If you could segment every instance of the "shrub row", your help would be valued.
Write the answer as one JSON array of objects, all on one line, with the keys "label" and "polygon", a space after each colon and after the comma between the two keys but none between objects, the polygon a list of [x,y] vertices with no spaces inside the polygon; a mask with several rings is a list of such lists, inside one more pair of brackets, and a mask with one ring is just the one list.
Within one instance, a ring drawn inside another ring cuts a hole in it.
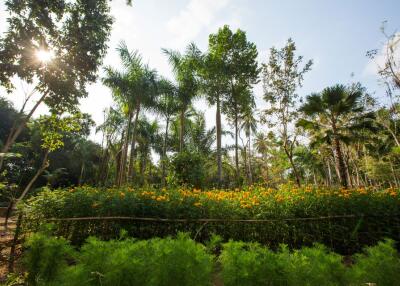
[{"label": "shrub row", "polygon": [[221,253],[218,257],[210,253],[211,247],[207,248],[181,234],[175,239],[168,238],[137,241],[131,239],[103,241],[90,237],[78,252],[63,238],[50,237],[41,233],[30,236],[25,257],[28,285],[84,285],[119,286],[137,285],[144,286],[170,285],[191,286],[210,285],[221,279],[224,286],[245,286],[266,285],[277,286],[306,285],[310,286],[339,285],[364,285],[368,283],[385,286],[397,285],[400,280],[400,258],[391,240],[381,242],[375,246],[366,248],[364,253],[347,258],[347,266],[342,256],[331,252],[321,245],[303,248],[292,252],[282,245],[278,251],[272,251],[255,243],[231,242],[223,244]]},{"label": "shrub row", "polygon": [[[64,236],[76,244],[81,244],[88,236],[96,236],[106,240],[117,237],[121,229],[127,230],[130,236],[142,239],[175,235],[179,232],[188,232],[199,241],[208,241],[213,233],[221,236],[226,240],[256,241],[275,249],[281,242],[293,248],[312,245],[315,241],[325,245],[342,254],[349,254],[359,251],[366,245],[373,245],[386,237],[396,240],[400,239],[400,198],[398,190],[391,189],[379,191],[360,189],[352,190],[313,188],[307,187],[299,189],[292,186],[282,186],[278,191],[261,187],[252,187],[241,190],[214,190],[206,191],[182,189],[164,190],[143,189],[137,190],[126,188],[105,190],[87,187],[64,190],[54,190],[45,189],[39,194],[28,201],[22,208],[25,213],[25,230],[30,231],[37,231],[41,224],[52,218],[119,216],[155,218],[188,219],[184,222],[158,222],[122,220],[56,221],[58,235]],[[224,221],[204,223],[195,220],[200,218],[211,219],[220,219]],[[244,222],[230,221],[237,219],[268,220],[261,222]]]}]

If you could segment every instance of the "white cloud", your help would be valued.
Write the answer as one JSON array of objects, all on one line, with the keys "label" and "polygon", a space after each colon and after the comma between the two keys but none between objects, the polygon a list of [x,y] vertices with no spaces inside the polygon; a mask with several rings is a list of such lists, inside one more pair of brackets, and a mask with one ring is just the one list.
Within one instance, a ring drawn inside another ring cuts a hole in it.
[{"label": "white cloud", "polygon": [[222,9],[226,8],[230,0],[190,0],[186,7],[176,16],[170,19],[167,23],[167,31],[171,33],[174,38],[173,43],[178,46],[185,44],[191,41],[204,29],[212,25],[217,15]]}]

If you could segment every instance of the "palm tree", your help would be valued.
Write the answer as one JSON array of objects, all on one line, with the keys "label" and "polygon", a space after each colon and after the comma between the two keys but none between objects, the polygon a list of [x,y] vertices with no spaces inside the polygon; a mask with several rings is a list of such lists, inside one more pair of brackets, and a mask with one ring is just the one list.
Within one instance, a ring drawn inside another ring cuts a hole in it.
[{"label": "palm tree", "polygon": [[139,161],[139,167],[140,177],[141,183],[147,183],[147,178],[145,175],[146,168],[149,162],[150,167],[152,166],[151,159],[151,150],[156,149],[158,141],[159,127],[157,121],[149,122],[146,117],[142,116],[138,121],[137,138],[138,147],[137,150]]},{"label": "palm tree", "polygon": [[298,121],[297,125],[309,130],[313,130],[318,132],[320,137],[326,138],[327,141],[331,143],[335,156],[336,166],[338,170],[340,181],[343,187],[347,188],[349,184],[347,176],[347,171],[341,145],[341,142],[346,141],[346,133],[350,130],[366,124],[366,121],[372,117],[370,113],[364,113],[365,108],[361,101],[364,95],[362,89],[358,88],[348,88],[343,85],[334,85],[336,86],[326,88],[320,93],[312,94],[306,97],[306,102],[301,106],[300,110],[307,117]]},{"label": "palm tree", "polygon": [[104,84],[112,89],[113,97],[119,104],[128,117],[128,118],[124,135],[124,141],[122,147],[119,165],[119,169],[117,173],[118,177],[115,184],[119,185],[123,184],[126,176],[126,167],[128,148],[131,131],[131,124],[134,111],[137,106],[135,105],[136,101],[134,97],[137,92],[137,82],[142,69],[142,60],[140,55],[136,52],[130,52],[124,42],[121,42],[117,49],[122,63],[123,68],[122,72],[116,70],[111,67],[105,67],[106,76],[102,79]]},{"label": "palm tree", "polygon": [[179,100],[180,110],[180,128],[179,147],[179,151],[182,152],[184,147],[185,119],[185,113],[188,108],[194,99],[198,95],[199,87],[199,82],[196,73],[198,63],[201,53],[194,44],[190,44],[183,55],[177,51],[165,49],[162,50],[168,57],[169,62],[172,68],[177,84],[177,95]]},{"label": "palm tree", "polygon": [[137,133],[137,124],[139,116],[140,110],[145,109],[156,110],[157,84],[157,74],[155,70],[151,70],[146,64],[142,69],[142,73],[138,81],[138,92],[136,97],[136,111],[132,134],[131,145],[131,149],[129,165],[128,174],[131,181],[133,177],[134,165],[134,157],[135,145]]},{"label": "palm tree", "polygon": [[122,140],[119,138],[123,138],[123,131],[121,131],[122,127],[126,125],[126,119],[120,111],[112,108],[107,108],[109,109],[104,110],[104,122],[96,128],[96,132],[102,131],[103,135],[103,141],[105,141],[105,145],[103,148],[103,152],[97,178],[98,185],[105,185],[107,181],[109,174],[109,162],[116,162],[116,175],[119,171],[119,159],[121,150],[121,146],[119,146]]},{"label": "palm tree", "polygon": [[[103,79],[103,83],[112,89],[114,97],[128,117],[125,134],[125,138],[122,150],[119,177],[116,184],[121,185],[126,181],[127,175],[132,178],[135,145],[136,139],[137,122],[141,109],[146,108],[152,108],[155,103],[157,74],[155,70],[150,69],[147,65],[143,65],[141,57],[137,51],[130,52],[125,43],[121,42],[117,50],[120,56],[123,68],[122,72],[116,70],[111,67],[105,67],[106,75]],[[131,139],[131,151],[130,155],[129,168],[127,173],[127,160],[129,142]],[[132,125],[132,118],[134,120]]]},{"label": "palm tree", "polygon": [[156,106],[157,113],[161,114],[165,120],[165,130],[163,144],[163,148],[161,156],[162,180],[163,187],[165,186],[166,178],[166,167],[168,138],[168,134],[170,122],[172,118],[179,110],[179,104],[177,96],[177,87],[173,83],[166,79],[161,78],[158,82],[158,91],[160,96]]},{"label": "palm tree", "polygon": [[[241,129],[243,129],[247,138],[247,148],[248,152],[245,151],[245,164],[247,171],[248,175],[248,179],[250,183],[251,184],[253,180],[252,178],[251,159],[251,134],[256,132],[257,128],[257,120],[254,116],[254,109],[255,105],[254,100],[252,105],[248,106],[241,116],[240,121],[241,119]],[[248,153],[248,156],[246,156],[246,153]]]}]

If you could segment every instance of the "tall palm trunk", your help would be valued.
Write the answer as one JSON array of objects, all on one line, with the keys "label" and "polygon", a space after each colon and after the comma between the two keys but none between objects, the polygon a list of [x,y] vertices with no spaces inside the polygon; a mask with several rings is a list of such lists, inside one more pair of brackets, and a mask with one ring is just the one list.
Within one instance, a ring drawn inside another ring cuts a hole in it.
[{"label": "tall palm trunk", "polygon": [[128,150],[130,134],[132,117],[133,116],[132,111],[130,111],[128,117],[128,121],[126,129],[126,135],[123,146],[122,150],[120,167],[118,184],[116,185],[120,186],[125,183],[126,177],[126,172],[127,164],[126,166],[127,160]]},{"label": "tall palm trunk", "polygon": [[236,180],[239,180],[240,173],[239,169],[239,165],[238,148],[238,114],[239,113],[235,112],[235,118],[234,122],[235,128],[235,160],[236,176]]},{"label": "tall palm trunk", "polygon": [[185,118],[186,106],[185,106],[181,109],[180,116],[180,132],[179,147],[179,151],[182,152],[184,148],[184,142],[185,124]]},{"label": "tall palm trunk", "polygon": [[221,109],[220,98],[218,94],[217,98],[216,119],[216,125],[217,145],[217,166],[218,182],[219,186],[222,182],[222,162],[221,141],[222,137],[221,118]]},{"label": "tall palm trunk", "polygon": [[166,184],[166,161],[167,145],[168,135],[169,123],[169,119],[167,116],[166,121],[166,126],[164,140],[163,152],[162,164],[162,183],[164,187]]},{"label": "tall palm trunk", "polygon": [[133,127],[132,137],[131,146],[130,156],[128,174],[129,179],[131,182],[134,176],[134,171],[135,151],[135,146],[136,142],[137,132],[138,119],[140,111],[140,103],[138,103],[136,107],[136,112]]},{"label": "tall palm trunk", "polygon": [[249,139],[248,148],[248,169],[249,181],[251,185],[253,182],[252,170],[251,161],[251,131],[250,129],[249,136],[248,141]]},{"label": "tall palm trunk", "polygon": [[81,186],[83,180],[84,170],[85,164],[83,160],[81,164],[81,169],[78,181],[78,186]]},{"label": "tall palm trunk", "polygon": [[121,170],[122,158],[124,145],[125,139],[125,130],[124,130],[121,135],[121,147],[119,151],[117,153],[115,157],[116,165],[116,172],[115,181],[115,185],[118,186],[120,185],[120,181],[121,175],[120,176]]},{"label": "tall palm trunk", "polygon": [[338,168],[340,182],[343,187],[346,188],[348,187],[348,183],[347,179],[346,168],[341,148],[338,134],[337,133],[337,129],[335,121],[333,121],[332,124],[332,128],[334,140],[333,140],[335,151],[336,159],[337,170]]}]

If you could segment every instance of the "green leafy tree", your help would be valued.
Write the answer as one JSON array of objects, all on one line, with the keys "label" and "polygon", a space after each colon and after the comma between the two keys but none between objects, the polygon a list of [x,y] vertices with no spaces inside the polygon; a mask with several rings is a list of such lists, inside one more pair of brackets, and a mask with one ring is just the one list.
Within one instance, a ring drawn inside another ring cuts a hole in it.
[{"label": "green leafy tree", "polygon": [[[214,65],[220,76],[222,72],[226,75],[219,77],[215,84],[219,87],[214,92],[219,94],[224,91],[225,95],[221,107],[224,113],[226,113],[229,120],[233,123],[235,130],[235,162],[237,179],[239,176],[239,160],[238,147],[239,119],[245,108],[253,102],[253,98],[250,90],[253,84],[257,83],[259,71],[257,61],[258,52],[254,43],[248,41],[245,32],[239,29],[235,32],[232,32],[229,26],[225,25],[215,34],[210,35],[209,40],[209,47],[212,63],[209,65]],[[217,139],[220,135],[220,130],[218,130]],[[217,96],[216,101],[219,101]]]},{"label": "green leafy tree", "polygon": [[[38,107],[44,101],[53,112],[61,112],[75,109],[79,98],[86,96],[86,83],[95,81],[97,70],[107,50],[106,43],[109,37],[112,21],[108,0],[72,1],[61,0],[47,1],[35,1],[31,0],[17,1],[5,1],[6,9],[9,14],[8,21],[9,25],[6,33],[0,39],[0,82],[10,93],[14,88],[12,80],[15,76],[28,83],[34,83],[34,91],[40,93],[40,98],[29,112],[22,115],[19,121],[11,131],[2,149],[2,153],[6,153],[10,148]],[[3,161],[0,157],[0,169]]]},{"label": "green leafy tree", "polygon": [[205,94],[207,102],[211,105],[216,105],[216,139],[217,171],[218,183],[222,184],[222,134],[221,111],[223,102],[223,98],[228,92],[228,78],[224,68],[225,66],[225,54],[221,54],[225,51],[220,48],[221,44],[217,35],[211,34],[209,37],[208,50],[206,54],[202,55],[201,64],[199,68],[199,73],[201,80],[201,91]]},{"label": "green leafy tree", "polygon": [[301,56],[295,57],[296,45],[290,38],[285,47],[279,50],[274,47],[270,50],[269,62],[262,64],[264,92],[264,100],[270,105],[264,112],[264,120],[271,127],[277,127],[280,139],[283,144],[283,148],[290,162],[297,183],[300,187],[300,178],[299,173],[293,161],[293,151],[295,146],[297,134],[291,130],[292,124],[297,117],[296,106],[298,95],[296,92],[297,88],[302,86],[304,74],[308,72],[311,68],[312,64],[311,60],[306,63],[302,67],[303,57]]},{"label": "green leafy tree", "polygon": [[341,142],[346,141],[347,134],[350,129],[356,129],[366,125],[373,115],[369,113],[365,113],[365,106],[362,101],[363,97],[363,92],[360,88],[354,89],[348,88],[342,85],[336,85],[325,89],[320,93],[308,95],[305,102],[300,109],[307,118],[300,119],[297,125],[301,126],[306,129],[314,129],[322,132],[324,137],[330,141],[335,152],[335,159],[341,184],[347,188],[349,184],[347,176],[346,166],[342,149]]}]

